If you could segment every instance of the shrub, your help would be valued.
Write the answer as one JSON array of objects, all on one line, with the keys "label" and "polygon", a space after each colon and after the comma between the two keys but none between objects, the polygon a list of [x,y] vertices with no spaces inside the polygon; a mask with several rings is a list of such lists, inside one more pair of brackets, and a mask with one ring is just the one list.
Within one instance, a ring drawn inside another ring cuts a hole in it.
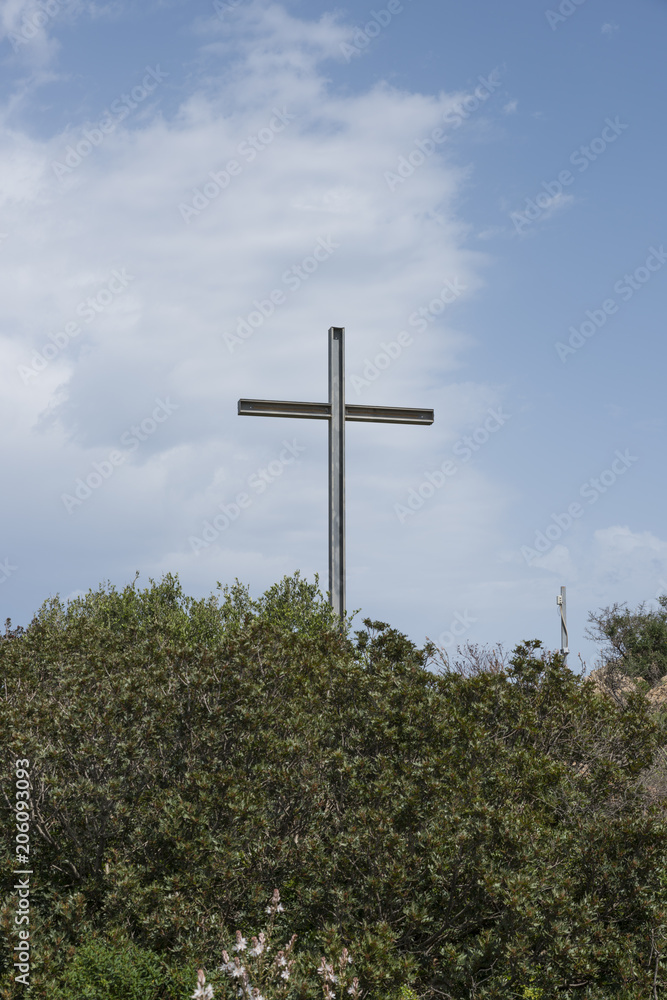
[{"label": "shrub", "polygon": [[168,969],[160,957],[126,940],[113,943],[97,939],[78,948],[72,961],[67,968],[60,986],[58,1000],[160,1000],[168,995],[175,998],[185,997],[186,980],[185,971],[178,974]]},{"label": "shrub", "polygon": [[[225,997],[243,996],[249,1000],[287,1000],[294,997],[312,997],[317,990],[312,969],[309,974],[304,962],[295,957],[294,946],[298,935],[293,934],[283,947],[277,949],[273,943],[276,918],[285,909],[280,901],[279,890],[275,889],[266,911],[269,915],[269,921],[265,930],[251,936],[251,945],[238,929],[235,935],[235,943],[222,950],[223,963],[208,983],[203,969],[199,969],[197,986],[193,995],[196,1000],[213,1000],[215,994],[214,983],[221,985]],[[335,995],[344,996],[349,993],[351,1000],[359,1000],[361,993],[358,977],[354,975],[353,958],[344,946],[339,957],[332,960],[322,957],[316,971],[324,1000],[334,1000]],[[229,951],[237,953],[230,957]]]},{"label": "shrub", "polygon": [[658,596],[658,609],[648,611],[644,602],[633,612],[623,605],[615,604],[598,612],[589,614],[587,636],[603,644],[601,656],[602,662],[618,668],[622,674],[645,681],[652,688],[667,672],[667,594]]},{"label": "shrub", "polygon": [[419,1000],[418,996],[412,988],[406,985],[402,985],[394,996],[393,1000]]},{"label": "shrub", "polygon": [[[0,720],[5,746],[3,787],[11,788],[11,762],[18,757],[31,759],[31,842],[35,871],[30,930],[36,945],[32,997],[51,1000],[54,986],[93,938],[126,939],[172,968],[188,969],[190,992],[199,967],[217,970],[233,931],[261,927],[268,894],[279,885],[296,934],[295,959],[315,971],[322,955],[338,956],[349,943],[365,999],[384,1000],[403,982],[423,1000],[521,1000],[524,987],[579,1000],[645,1000],[664,966],[666,828],[663,807],[649,805],[640,784],[664,737],[638,694],[621,707],[607,701],[533,640],[490,669],[429,671],[427,654],[385,623],[368,621],[352,638],[349,620],[340,627],[316,589],[297,577],[284,581],[255,602],[239,584],[217,598],[196,602],[185,597],[174,577],[143,590],[105,588],[69,604],[48,601],[25,631],[0,640],[3,687]],[[9,891],[0,904],[0,997],[19,997],[11,964],[15,902]],[[10,797],[0,800],[0,823],[10,830]],[[1,844],[3,870],[12,871],[8,842]],[[313,971],[310,997],[322,989]]]}]

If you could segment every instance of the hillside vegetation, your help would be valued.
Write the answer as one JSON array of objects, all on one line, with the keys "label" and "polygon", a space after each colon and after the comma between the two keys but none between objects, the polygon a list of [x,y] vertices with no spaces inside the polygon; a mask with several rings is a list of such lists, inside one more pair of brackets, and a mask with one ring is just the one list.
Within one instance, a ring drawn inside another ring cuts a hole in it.
[{"label": "hillside vegetation", "polygon": [[[184,1000],[192,994],[201,967],[216,999],[236,997],[234,983],[220,966],[239,929],[249,940],[272,921],[276,949],[296,934],[293,974],[279,995],[288,999],[322,997],[321,957],[334,960],[347,945],[363,998],[570,998],[640,1000],[667,996],[667,830],[663,794],[647,779],[659,765],[666,725],[636,686],[622,699],[601,698],[594,683],[576,676],[534,639],[518,646],[509,658],[471,649],[459,664],[437,659],[429,643],[421,650],[386,623],[366,621],[357,633],[347,619],[342,629],[316,588],[295,575],[254,602],[241,584],[201,602],[186,597],[175,577],[118,592],[109,585],[72,602],[47,601],[26,630],[9,630],[0,642],[0,730],[3,745],[2,804],[4,894],[1,907],[0,998],[24,996],[12,969],[16,899],[12,894],[14,760],[31,761],[31,998],[64,1000]],[[277,887],[284,911],[267,916],[267,904]]]}]

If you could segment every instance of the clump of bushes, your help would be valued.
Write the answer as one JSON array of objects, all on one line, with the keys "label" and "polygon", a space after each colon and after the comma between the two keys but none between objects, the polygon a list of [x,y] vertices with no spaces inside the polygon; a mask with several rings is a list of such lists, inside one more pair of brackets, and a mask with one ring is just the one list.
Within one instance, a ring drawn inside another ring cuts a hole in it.
[{"label": "clump of bushes", "polygon": [[163,960],[153,952],[139,947],[130,940],[111,941],[96,939],[77,948],[71,963],[66,966],[58,992],[59,1000],[161,1000],[164,996],[185,997],[193,974],[188,969],[170,970]]},{"label": "clump of bushes", "polygon": [[601,657],[603,663],[609,668],[616,669],[623,675],[646,683],[648,689],[652,687],[667,673],[667,594],[657,597],[658,608],[650,609],[643,603],[631,611],[626,605],[616,604],[596,612],[591,612],[588,617],[587,636],[602,644]]},{"label": "clump of bushes", "polygon": [[[289,1000],[322,994],[321,955],[330,963],[349,947],[363,1000],[393,1000],[403,983],[421,1000],[495,1000],[562,997],[590,1000],[643,1000],[664,987],[667,836],[663,803],[649,801],[641,784],[666,736],[638,692],[620,706],[597,696],[591,683],[576,676],[532,639],[502,661],[479,651],[467,662],[434,661],[435,648],[417,646],[385,623],[367,620],[359,631],[337,620],[316,586],[298,577],[287,578],[256,601],[240,583],[200,602],[187,598],[175,577],[118,591],[108,586],[64,606],[57,598],[46,603],[26,630],[10,630],[0,644],[3,695],[0,699],[0,727],[6,747],[2,788],[10,789],[14,758],[31,760],[31,855],[35,871],[31,913],[32,995],[37,1000],[67,1000],[106,979],[127,997],[144,990],[144,1000],[191,998],[200,967],[206,973],[200,988],[231,989],[222,952],[235,935],[262,926],[267,898],[278,885],[295,938]],[[0,903],[0,998],[11,1000],[21,994],[12,969],[14,899],[9,890]],[[10,798],[0,802],[2,828],[10,829]],[[11,872],[12,856],[4,842],[2,864]]]}]

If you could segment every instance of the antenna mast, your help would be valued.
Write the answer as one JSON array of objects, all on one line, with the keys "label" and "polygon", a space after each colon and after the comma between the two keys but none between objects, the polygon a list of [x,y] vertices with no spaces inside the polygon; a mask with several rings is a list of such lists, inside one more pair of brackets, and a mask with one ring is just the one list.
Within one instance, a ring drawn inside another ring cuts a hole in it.
[{"label": "antenna mast", "polygon": [[566,604],[566,587],[562,585],[560,594],[557,598],[557,604],[560,613],[561,631],[561,647],[560,652],[563,657],[565,663],[567,666],[567,657],[569,653],[568,642],[567,617]]}]

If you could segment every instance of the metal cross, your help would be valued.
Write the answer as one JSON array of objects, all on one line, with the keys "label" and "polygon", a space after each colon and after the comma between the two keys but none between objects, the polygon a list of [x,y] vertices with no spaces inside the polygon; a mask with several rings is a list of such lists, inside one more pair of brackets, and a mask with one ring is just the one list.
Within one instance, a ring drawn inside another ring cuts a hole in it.
[{"label": "metal cross", "polygon": [[238,400],[238,415],[245,415],[321,419],[329,421],[329,580],[330,602],[335,612],[341,617],[345,610],[345,421],[355,421],[431,425],[434,420],[434,410],[424,409],[358,405],[345,403],[344,328],[331,327],[329,331],[329,403],[322,403],[245,399]]}]

